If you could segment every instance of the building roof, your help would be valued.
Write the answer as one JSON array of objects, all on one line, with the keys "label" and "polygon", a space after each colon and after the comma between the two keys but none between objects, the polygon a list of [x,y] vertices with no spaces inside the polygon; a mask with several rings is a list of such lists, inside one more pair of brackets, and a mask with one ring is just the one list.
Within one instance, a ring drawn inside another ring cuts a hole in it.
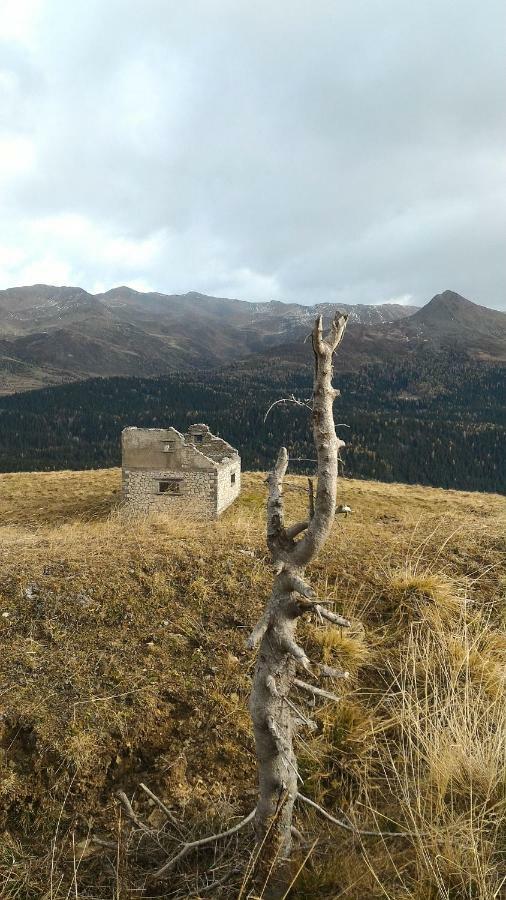
[{"label": "building roof", "polygon": [[191,425],[185,435],[172,427],[165,429],[128,427],[123,430],[122,435],[123,467],[127,468],[148,469],[162,468],[176,470],[185,470],[208,468],[217,469],[239,459],[238,451],[223,439],[212,434],[208,426],[202,423]]}]

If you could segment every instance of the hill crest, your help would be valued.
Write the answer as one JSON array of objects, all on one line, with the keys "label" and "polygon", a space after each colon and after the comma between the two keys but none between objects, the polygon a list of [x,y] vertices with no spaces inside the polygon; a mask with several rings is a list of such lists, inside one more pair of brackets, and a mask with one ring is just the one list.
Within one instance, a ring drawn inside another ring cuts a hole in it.
[{"label": "hill crest", "polygon": [[[2,394],[92,377],[164,375],[172,371],[219,367],[258,354],[282,360],[292,354],[291,347],[303,341],[317,313],[329,319],[337,305],[320,302],[311,307],[277,301],[255,302],[209,296],[193,291],[181,295],[139,291],[124,285],[93,295],[79,287],[37,284],[0,291],[0,373]],[[506,360],[506,315],[475,304],[451,291],[444,291],[421,309],[395,304],[338,304],[350,318],[343,364],[354,368],[372,361],[386,361],[426,342],[436,349],[452,347],[483,359]]]}]

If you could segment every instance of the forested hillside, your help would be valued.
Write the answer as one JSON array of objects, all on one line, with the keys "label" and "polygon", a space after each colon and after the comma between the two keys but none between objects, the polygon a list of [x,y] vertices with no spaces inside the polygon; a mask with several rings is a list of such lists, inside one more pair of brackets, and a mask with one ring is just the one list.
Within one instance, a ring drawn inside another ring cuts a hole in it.
[{"label": "forested hillside", "polygon": [[[1,398],[0,471],[97,468],[120,463],[119,440],[121,429],[127,425],[150,426],[172,425],[183,430],[191,422],[203,421],[240,449],[245,469],[263,470],[270,466],[280,445],[286,444],[299,472],[311,471],[313,454],[307,408],[291,404],[276,404],[264,423],[265,412],[275,400],[293,395],[303,399],[310,396],[312,369],[274,359],[262,370],[247,362],[211,372],[183,373],[152,379],[126,378],[98,379]],[[336,373],[336,383],[342,392],[335,405],[335,421],[346,424],[337,429],[347,446],[343,453],[344,473],[349,476],[472,490],[505,491],[506,369],[501,366],[485,366],[458,355],[419,351],[397,363],[371,365],[358,372]]]}]

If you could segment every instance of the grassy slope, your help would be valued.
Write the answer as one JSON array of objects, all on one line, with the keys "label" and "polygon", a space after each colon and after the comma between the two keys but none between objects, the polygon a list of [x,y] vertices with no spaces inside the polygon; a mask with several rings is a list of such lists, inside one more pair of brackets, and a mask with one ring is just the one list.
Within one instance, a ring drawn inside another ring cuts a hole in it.
[{"label": "grassy slope", "polygon": [[[257,617],[270,584],[264,541],[265,488],[261,474],[246,474],[241,498],[218,522],[199,527],[157,519],[133,521],[116,510],[119,470],[0,475],[0,624],[3,650],[0,660],[0,829],[5,832],[0,857],[0,895],[13,898],[126,898],[176,845],[173,832],[165,830],[158,836],[166,851],[129,832],[114,796],[119,787],[136,796],[136,810],[156,828],[163,823],[137,786],[143,780],[168,803],[188,835],[228,825],[255,805],[255,769],[247,707],[252,656],[244,650],[244,636]],[[343,698],[310,711],[318,730],[301,734],[299,757],[305,792],[334,812],[341,809],[360,827],[413,831],[414,838],[355,838],[300,809],[297,823],[306,836],[321,835],[299,876],[294,897],[491,900],[499,895],[499,821],[504,795],[503,698],[506,646],[503,632],[505,500],[499,496],[343,480],[338,500],[353,507],[353,516],[337,521],[332,538],[311,571],[312,583],[354,622],[348,633],[308,622],[301,639],[312,656],[348,669],[351,677],[332,686]],[[148,891],[149,896],[205,897],[202,874],[214,863],[212,852],[188,858],[169,886]],[[287,506],[295,520],[305,502],[303,478],[288,481]],[[212,896],[238,897],[240,876]],[[238,849],[246,851],[251,835],[243,834]],[[92,843],[91,836],[113,844],[111,848]]]}]

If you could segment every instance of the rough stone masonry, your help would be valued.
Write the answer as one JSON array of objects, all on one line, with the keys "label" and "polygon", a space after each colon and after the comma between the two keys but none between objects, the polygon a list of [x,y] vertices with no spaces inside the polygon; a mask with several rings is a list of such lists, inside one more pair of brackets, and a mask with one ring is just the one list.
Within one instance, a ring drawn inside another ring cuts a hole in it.
[{"label": "rough stone masonry", "polygon": [[215,519],[230,505],[240,492],[241,476],[241,461],[237,450],[225,441],[211,433],[207,425],[195,423],[184,435],[172,427],[167,429],[127,427],[122,431],[122,490],[124,502],[137,512],[146,513],[154,510],[167,513],[176,517],[184,516],[198,519]]}]

